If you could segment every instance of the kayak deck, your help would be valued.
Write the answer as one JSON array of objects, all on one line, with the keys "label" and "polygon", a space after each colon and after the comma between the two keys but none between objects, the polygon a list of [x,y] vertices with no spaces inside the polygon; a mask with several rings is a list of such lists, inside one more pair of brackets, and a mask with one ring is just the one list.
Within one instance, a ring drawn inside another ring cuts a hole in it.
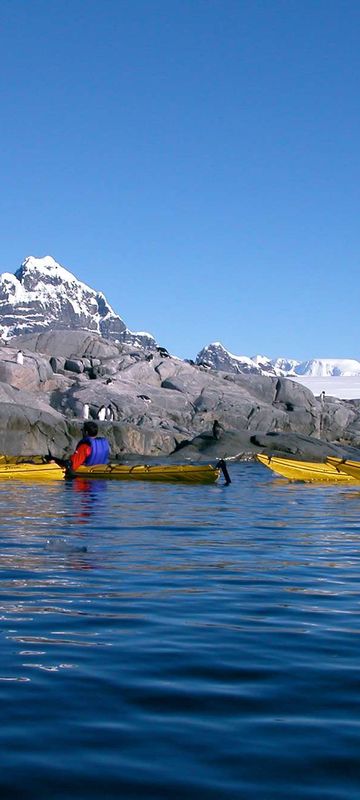
[{"label": "kayak deck", "polygon": [[[291,481],[320,482],[345,483],[349,484],[356,483],[355,478],[343,472],[339,472],[336,467],[329,463],[324,463],[300,461],[261,454],[257,454],[256,458],[262,464],[270,469],[277,474]],[[359,481],[360,479],[360,470],[359,472]]]},{"label": "kayak deck", "polygon": [[108,465],[98,465],[90,467],[82,466],[72,474],[75,476],[91,478],[117,480],[143,480],[167,482],[205,483],[206,484],[216,482],[220,474],[220,469],[209,465],[136,465],[132,466],[126,465],[110,464]]}]

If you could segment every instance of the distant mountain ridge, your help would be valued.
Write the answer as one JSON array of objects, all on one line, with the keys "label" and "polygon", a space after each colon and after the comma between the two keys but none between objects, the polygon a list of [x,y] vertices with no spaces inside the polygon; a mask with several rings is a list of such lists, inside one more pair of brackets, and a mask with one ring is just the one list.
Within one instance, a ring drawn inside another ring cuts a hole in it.
[{"label": "distant mountain ridge", "polygon": [[271,359],[266,356],[259,355],[251,357],[231,354],[220,342],[214,342],[203,348],[196,357],[196,365],[204,366],[214,370],[222,370],[231,373],[269,375],[282,377],[309,376],[319,377],[354,376],[360,375],[360,361],[353,359],[313,359],[300,362],[299,360],[281,358]]},{"label": "distant mountain ridge", "polygon": [[80,329],[100,334],[103,338],[126,342],[137,346],[156,347],[156,342],[151,334],[144,332],[135,333],[129,330],[123,320],[112,308],[102,292],[96,291],[77,279],[73,274],[59,264],[50,255],[40,258],[29,256],[23,262],[18,270],[13,274],[7,272],[0,274],[0,335],[5,341],[19,335],[61,329]]},{"label": "distant mountain ridge", "polygon": [[[0,338],[8,341],[17,336],[61,330],[82,330],[97,334],[108,340],[129,344],[135,347],[155,349],[157,344],[152,334],[145,332],[131,332],[123,320],[113,309],[102,292],[93,289],[78,279],[51,256],[39,257],[28,256],[14,274],[7,272],[0,274]],[[264,355],[249,356],[232,354],[219,342],[213,342],[202,349],[196,357],[195,364],[213,370],[233,373],[285,377],[297,377],[360,376],[360,361],[352,359],[314,359],[300,362],[294,359],[281,358],[271,359]]]}]

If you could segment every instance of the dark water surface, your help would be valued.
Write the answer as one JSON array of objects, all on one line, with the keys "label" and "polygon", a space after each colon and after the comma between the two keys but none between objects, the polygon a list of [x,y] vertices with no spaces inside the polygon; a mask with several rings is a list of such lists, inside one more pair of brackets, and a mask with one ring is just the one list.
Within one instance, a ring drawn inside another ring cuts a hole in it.
[{"label": "dark water surface", "polygon": [[309,486],[277,481],[261,465],[245,464],[232,467],[232,486],[188,486],[122,482],[54,483],[50,485],[0,484],[1,537],[0,570],[0,780],[1,798],[135,798],[139,800],[208,798],[354,800],[360,797],[360,492],[344,486]]}]

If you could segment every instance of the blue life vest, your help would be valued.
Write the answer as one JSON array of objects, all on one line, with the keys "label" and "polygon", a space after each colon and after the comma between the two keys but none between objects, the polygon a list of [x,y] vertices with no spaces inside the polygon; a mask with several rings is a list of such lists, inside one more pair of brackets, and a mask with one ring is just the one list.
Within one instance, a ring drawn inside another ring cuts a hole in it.
[{"label": "blue life vest", "polygon": [[80,444],[87,443],[91,448],[91,453],[84,462],[84,466],[91,466],[105,464],[109,463],[110,453],[109,441],[103,437],[85,437],[78,443]]}]

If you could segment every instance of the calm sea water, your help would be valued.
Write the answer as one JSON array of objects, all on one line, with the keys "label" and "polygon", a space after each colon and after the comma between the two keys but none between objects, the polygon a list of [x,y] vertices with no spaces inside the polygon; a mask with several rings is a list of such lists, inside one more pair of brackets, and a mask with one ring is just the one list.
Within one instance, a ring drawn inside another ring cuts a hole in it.
[{"label": "calm sea water", "polygon": [[160,798],[223,800],[232,798],[359,800],[360,789],[360,492],[351,487],[290,485],[257,464],[232,466],[232,486],[189,486],[122,482],[54,483],[50,485],[0,484],[1,535],[0,572],[0,790],[3,798],[91,798],[153,800]]}]

